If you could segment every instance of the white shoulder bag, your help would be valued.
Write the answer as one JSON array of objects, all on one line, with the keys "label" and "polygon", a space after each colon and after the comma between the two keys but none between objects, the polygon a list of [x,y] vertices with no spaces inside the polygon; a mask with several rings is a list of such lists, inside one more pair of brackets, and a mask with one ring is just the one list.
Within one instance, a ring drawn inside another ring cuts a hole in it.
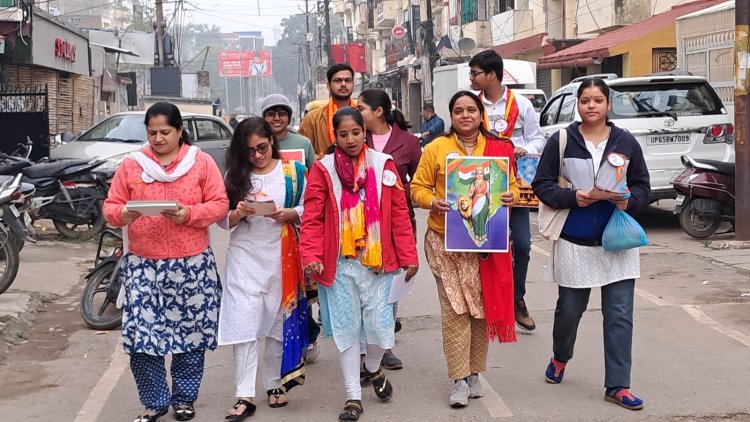
[{"label": "white shoulder bag", "polygon": [[[548,206],[540,201],[538,212],[538,222],[539,230],[543,237],[549,240],[555,241],[558,240],[569,213],[570,209],[555,209]],[[567,130],[562,128],[559,132],[559,159],[558,186],[568,189],[572,186],[562,175],[563,163],[563,157],[567,142]]]}]

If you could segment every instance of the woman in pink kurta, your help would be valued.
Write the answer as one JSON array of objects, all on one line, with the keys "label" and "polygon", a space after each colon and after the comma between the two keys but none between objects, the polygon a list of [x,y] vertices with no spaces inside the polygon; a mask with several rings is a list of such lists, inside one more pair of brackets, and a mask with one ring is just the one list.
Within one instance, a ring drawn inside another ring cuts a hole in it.
[{"label": "woman in pink kurta", "polygon": [[[136,422],[153,422],[165,415],[171,404],[179,421],[191,420],[195,415],[194,407],[203,373],[204,351],[215,349],[218,315],[221,292],[215,258],[208,241],[208,227],[225,216],[228,210],[228,201],[220,171],[211,157],[187,143],[183,136],[182,119],[177,107],[168,103],[156,103],[146,112],[146,122],[149,145],[141,152],[132,153],[118,168],[104,206],[105,217],[110,224],[123,228],[127,251],[120,268],[125,295],[122,330],[124,350],[130,355],[130,364],[145,412],[136,418]],[[156,216],[144,216],[128,207],[128,201],[168,201],[177,203],[177,210],[167,210]],[[164,357],[171,353],[172,393],[167,385]]]}]

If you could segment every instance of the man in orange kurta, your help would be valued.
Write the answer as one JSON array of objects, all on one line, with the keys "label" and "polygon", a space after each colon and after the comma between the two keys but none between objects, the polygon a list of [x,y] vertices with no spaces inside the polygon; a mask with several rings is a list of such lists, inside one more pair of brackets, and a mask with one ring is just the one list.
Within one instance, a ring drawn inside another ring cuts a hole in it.
[{"label": "man in orange kurta", "polygon": [[305,136],[312,141],[313,147],[318,158],[322,157],[326,151],[335,141],[332,122],[332,117],[340,107],[357,106],[351,98],[354,87],[354,71],[347,63],[332,65],[327,72],[327,87],[330,93],[330,98],[327,106],[320,107],[308,113],[300,123],[299,134]]}]

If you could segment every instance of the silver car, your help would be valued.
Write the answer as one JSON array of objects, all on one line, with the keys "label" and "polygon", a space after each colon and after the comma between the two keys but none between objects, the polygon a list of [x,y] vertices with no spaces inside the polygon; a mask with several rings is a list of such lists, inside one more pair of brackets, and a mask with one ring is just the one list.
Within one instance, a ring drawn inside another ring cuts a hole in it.
[{"label": "silver car", "polygon": [[[71,141],[50,150],[50,157],[54,159],[70,158],[77,159],[89,159],[96,158],[108,160],[101,168],[116,168],[131,152],[143,149],[147,144],[147,136],[145,124],[145,111],[120,113],[110,117],[101,122]],[[223,174],[224,170],[224,156],[231,140],[233,131],[230,126],[221,119],[215,116],[189,113],[183,113],[183,127],[192,143],[213,157]]]}]

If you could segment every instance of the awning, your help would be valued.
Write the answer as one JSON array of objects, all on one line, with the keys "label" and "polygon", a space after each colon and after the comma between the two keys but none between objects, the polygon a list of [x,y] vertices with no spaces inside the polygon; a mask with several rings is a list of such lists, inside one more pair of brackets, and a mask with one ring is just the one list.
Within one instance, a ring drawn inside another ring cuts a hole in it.
[{"label": "awning", "polygon": [[677,18],[725,1],[726,0],[701,0],[673,7],[668,11],[651,17],[642,21],[604,34],[566,49],[541,57],[539,61],[538,70],[574,67],[583,67],[601,64],[602,60],[613,55],[610,51],[615,47],[639,39],[650,33],[674,24]]},{"label": "awning", "polygon": [[528,37],[503,44],[493,46],[492,49],[503,57],[506,57],[530,53],[540,51],[546,54],[552,54],[554,51],[552,44],[546,41],[548,35],[546,32],[533,35]]},{"label": "awning", "polygon": [[118,53],[132,56],[139,57],[139,54],[136,53],[130,50],[125,49],[117,47],[109,46],[104,45],[91,42],[89,42],[90,46],[93,46],[103,48],[105,51],[110,52],[114,52]]}]

